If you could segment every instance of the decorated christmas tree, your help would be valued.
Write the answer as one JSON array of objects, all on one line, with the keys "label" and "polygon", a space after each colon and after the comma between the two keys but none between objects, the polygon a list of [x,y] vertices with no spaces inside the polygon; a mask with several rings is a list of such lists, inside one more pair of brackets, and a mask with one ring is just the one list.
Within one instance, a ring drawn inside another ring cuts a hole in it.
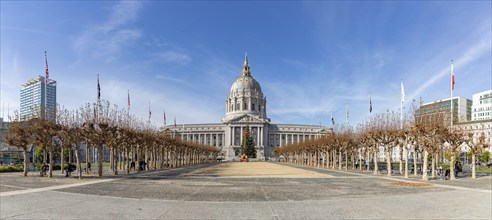
[{"label": "decorated christmas tree", "polygon": [[248,126],[247,128],[245,128],[243,136],[242,151],[242,155],[245,155],[249,157],[247,158],[256,158],[256,152],[252,135],[250,130]]}]

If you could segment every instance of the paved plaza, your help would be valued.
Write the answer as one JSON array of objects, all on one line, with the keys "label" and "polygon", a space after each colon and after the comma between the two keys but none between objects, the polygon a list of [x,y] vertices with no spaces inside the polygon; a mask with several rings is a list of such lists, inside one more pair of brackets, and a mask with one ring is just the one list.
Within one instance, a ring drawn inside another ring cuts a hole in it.
[{"label": "paved plaza", "polygon": [[40,177],[35,174],[23,178],[19,173],[0,174],[0,219],[7,219],[348,219],[492,219],[492,176],[481,176],[477,179],[463,178],[453,181],[431,180],[422,185],[407,183],[422,183],[416,175],[406,180],[400,176],[388,177],[384,175],[376,176],[368,172],[356,171],[343,171],[320,168],[305,167],[268,162],[252,162],[248,163],[229,162],[198,165],[181,168],[99,178],[90,177],[80,180],[76,178],[64,178],[58,173],[54,178]]}]

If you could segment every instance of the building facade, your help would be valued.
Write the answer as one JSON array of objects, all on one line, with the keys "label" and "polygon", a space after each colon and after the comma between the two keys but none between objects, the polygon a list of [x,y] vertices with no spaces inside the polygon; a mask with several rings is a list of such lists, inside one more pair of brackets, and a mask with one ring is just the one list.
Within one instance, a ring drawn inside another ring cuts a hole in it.
[{"label": "building facade", "polygon": [[438,117],[440,121],[442,119],[446,126],[451,126],[451,99],[453,106],[453,124],[461,122],[471,121],[471,116],[472,100],[461,97],[457,97],[449,98],[423,104],[421,104],[420,108],[415,111],[415,117],[417,121],[426,121],[433,120]]},{"label": "building facade", "polygon": [[492,90],[487,90],[489,91],[486,91],[474,94],[472,98],[473,102],[472,109],[472,121],[487,120],[492,119]]},{"label": "building facade", "polygon": [[54,120],[56,116],[55,117],[56,105],[56,81],[50,79],[46,86],[45,77],[41,76],[37,76],[29,80],[24,84],[22,86],[20,93],[20,116],[22,120],[26,120],[30,119],[34,117],[45,117],[45,113],[49,119]]},{"label": "building facade", "polygon": [[267,116],[267,100],[261,89],[260,84],[255,80],[251,74],[250,67],[246,56],[240,77],[234,82],[225,101],[225,115],[222,119],[221,123],[201,124],[187,124],[167,126],[163,129],[173,132],[176,137],[185,141],[189,141],[218,147],[222,149],[221,156],[230,160],[239,156],[245,130],[250,130],[255,144],[256,154],[259,159],[273,157],[272,153],[274,148],[296,143],[311,139],[317,138],[332,132],[332,129],[322,126],[278,124],[273,124]]}]

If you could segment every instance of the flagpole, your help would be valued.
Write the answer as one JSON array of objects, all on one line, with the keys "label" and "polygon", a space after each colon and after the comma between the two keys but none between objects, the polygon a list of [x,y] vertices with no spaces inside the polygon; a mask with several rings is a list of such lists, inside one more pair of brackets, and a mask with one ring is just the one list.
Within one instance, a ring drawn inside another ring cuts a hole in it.
[{"label": "flagpole", "polygon": [[401,83],[402,91],[400,103],[400,129],[404,128],[403,127],[402,120],[403,122],[403,100],[404,102],[403,95],[404,95],[403,92],[403,81],[401,78]]},{"label": "flagpole", "polygon": [[150,103],[150,99],[149,101],[149,117],[148,122],[150,125],[151,116],[151,112]]},{"label": "flagpole", "polygon": [[131,106],[130,101],[129,88],[128,90],[128,106],[127,110],[128,108],[127,112],[127,116],[129,117],[130,109],[130,104]]},{"label": "flagpole", "polygon": [[349,125],[348,118],[348,104],[346,107],[346,126],[348,129],[348,123]]},{"label": "flagpole", "polygon": [[451,92],[450,90],[451,97],[451,101],[450,99],[451,105],[451,122],[450,124],[452,128],[453,124],[453,98],[454,82],[454,69],[453,60],[451,60]]},{"label": "flagpole", "polygon": [[368,120],[370,125],[371,121],[372,106],[371,94],[371,92],[369,96],[369,102],[370,100],[369,105],[369,119]]},{"label": "flagpole", "polygon": [[97,84],[98,94],[96,106],[96,110],[95,114],[94,118],[95,117],[94,121],[96,122],[97,118],[97,115],[99,111],[100,99],[100,89],[99,74],[97,76]]},{"label": "flagpole", "polygon": [[[49,74],[47,58],[47,53],[45,50],[45,91],[43,92],[45,92],[44,96],[45,94],[44,114],[44,118],[47,119],[48,110],[47,109],[48,103],[47,105],[48,100],[47,96],[48,94],[47,89],[48,91],[48,86]],[[40,114],[42,113],[40,110]]]}]

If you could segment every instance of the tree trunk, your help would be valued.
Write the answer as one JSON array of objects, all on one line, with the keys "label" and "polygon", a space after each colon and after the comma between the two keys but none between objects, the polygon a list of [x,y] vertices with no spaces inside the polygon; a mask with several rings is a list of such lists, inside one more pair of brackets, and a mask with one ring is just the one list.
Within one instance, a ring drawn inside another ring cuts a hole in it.
[{"label": "tree trunk", "polygon": [[385,145],[385,150],[387,165],[387,176],[391,176],[392,167],[391,166],[391,160],[390,149],[388,144]]},{"label": "tree trunk", "polygon": [[403,147],[401,144],[399,147],[399,171],[400,175],[403,174]]},{"label": "tree trunk", "polygon": [[476,154],[474,153],[472,153],[472,178],[476,178],[476,161],[475,163],[476,158]]},{"label": "tree trunk", "polygon": [[424,149],[423,162],[422,176],[422,180],[427,181],[428,179],[427,169],[428,163],[428,153],[427,149]]},{"label": "tree trunk", "polygon": [[[49,165],[50,163],[49,168],[49,177],[52,178],[53,176],[54,160],[53,155],[53,151],[52,147],[50,147],[49,152],[49,158],[50,162]],[[63,167],[62,168],[63,170]]]},{"label": "tree trunk", "polygon": [[414,172],[414,176],[417,176],[417,155],[416,148],[417,147],[413,146],[413,160]]},{"label": "tree trunk", "polygon": [[75,157],[76,157],[77,169],[79,179],[82,179],[82,170],[80,161],[79,156],[79,148],[77,144],[75,146],[76,150]]},{"label": "tree trunk", "polygon": [[115,169],[114,162],[114,148],[112,147],[110,147],[109,150],[110,169],[114,174]]},{"label": "tree trunk", "polygon": [[102,177],[103,171],[103,158],[102,145],[98,144],[97,147],[97,149],[98,153],[97,151],[98,168],[98,177]]},{"label": "tree trunk", "polygon": [[351,154],[351,158],[352,170],[355,170],[355,159],[353,151]]},{"label": "tree trunk", "polygon": [[345,149],[344,155],[345,153],[345,171],[349,170],[348,169],[348,153]]},{"label": "tree trunk", "polygon": [[67,149],[69,149],[68,156],[68,162],[71,163],[73,162],[73,151],[71,146]]},{"label": "tree trunk", "polygon": [[88,165],[90,162],[90,145],[87,141],[86,146],[86,162],[85,160],[86,166],[85,164],[86,170],[86,174],[89,174],[89,168],[88,170],[89,165]]},{"label": "tree trunk", "polygon": [[456,179],[455,172],[455,153],[453,150],[451,153],[451,159],[449,163],[451,164],[449,164],[450,170],[450,180],[454,180]]},{"label": "tree trunk", "polygon": [[63,174],[64,172],[64,168],[63,170],[64,164],[64,148],[62,145],[61,150],[61,165],[60,163],[61,169],[61,173]]},{"label": "tree trunk", "polygon": [[338,159],[339,160],[338,163],[338,169],[341,170],[342,170],[342,155],[341,150],[339,150]]},{"label": "tree trunk", "polygon": [[117,175],[118,175],[118,171],[119,167],[118,168],[119,157],[120,153],[119,155],[119,150],[117,149],[113,150],[115,151],[114,164],[114,174]]},{"label": "tree trunk", "polygon": [[43,163],[48,163],[47,158],[48,158],[47,155],[46,148],[44,148],[43,151]]},{"label": "tree trunk", "polygon": [[378,156],[377,147],[374,154],[374,174],[377,175],[379,174],[378,167]]},{"label": "tree trunk", "polygon": [[[126,166],[126,173],[129,174],[130,172],[130,164],[133,160],[133,157],[131,155],[131,151],[126,150],[128,151],[126,151],[127,156],[126,161],[127,161]],[[131,156],[131,160],[130,158]]]},{"label": "tree trunk", "polygon": [[408,158],[409,158],[408,154],[408,150],[405,149],[405,154],[404,152],[405,160],[405,169],[404,174],[405,172],[405,178],[409,178],[408,173]]},{"label": "tree trunk", "polygon": [[357,158],[357,159],[359,166],[359,171],[362,171],[362,167],[364,163],[363,164],[362,157],[363,154],[360,148],[359,154]]},{"label": "tree trunk", "polygon": [[432,178],[436,177],[436,171],[435,167],[436,169],[437,156],[436,158],[437,153],[432,153],[432,160],[431,164],[432,162],[431,167],[432,165],[431,172],[431,176]]},{"label": "tree trunk", "polygon": [[23,176],[26,177],[27,177],[28,173],[28,160],[29,160],[27,151],[27,147],[22,148],[23,150],[24,163],[23,172]]},{"label": "tree trunk", "polygon": [[328,150],[327,150],[325,154],[327,159],[326,162],[326,168],[329,168],[330,160],[330,154]]}]

